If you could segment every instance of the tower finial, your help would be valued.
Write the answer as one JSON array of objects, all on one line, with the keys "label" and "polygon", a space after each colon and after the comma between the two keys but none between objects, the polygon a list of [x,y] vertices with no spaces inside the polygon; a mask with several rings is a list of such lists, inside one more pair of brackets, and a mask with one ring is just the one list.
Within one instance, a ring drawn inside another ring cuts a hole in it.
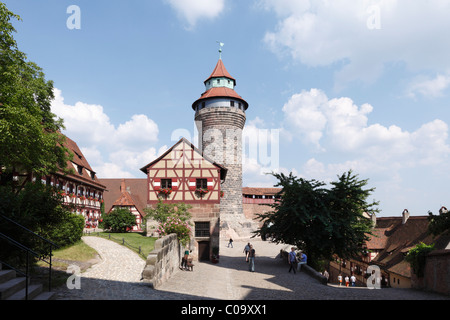
[{"label": "tower finial", "polygon": [[219,43],[219,58],[221,61],[222,55],[222,48],[225,44],[219,41],[215,41],[218,43]]}]

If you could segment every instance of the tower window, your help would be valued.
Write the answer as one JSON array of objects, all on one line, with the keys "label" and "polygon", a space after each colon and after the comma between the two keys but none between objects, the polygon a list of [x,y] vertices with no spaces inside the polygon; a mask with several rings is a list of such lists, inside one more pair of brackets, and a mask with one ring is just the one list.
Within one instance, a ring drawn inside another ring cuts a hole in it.
[{"label": "tower window", "polygon": [[230,101],[230,106],[233,107],[234,107],[235,103],[234,101]]},{"label": "tower window", "polygon": [[205,102],[202,102],[202,108],[205,108]]},{"label": "tower window", "polygon": [[217,84],[220,84],[220,79],[217,79]]}]

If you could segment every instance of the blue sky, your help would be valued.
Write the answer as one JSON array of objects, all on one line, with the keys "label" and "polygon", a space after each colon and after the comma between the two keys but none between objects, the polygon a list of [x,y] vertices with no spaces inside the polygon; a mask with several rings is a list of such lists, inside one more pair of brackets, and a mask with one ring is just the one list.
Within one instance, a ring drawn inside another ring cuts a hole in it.
[{"label": "blue sky", "polygon": [[[145,1],[9,0],[3,2],[24,21],[14,23],[18,32],[15,36],[20,48],[33,61],[43,68],[47,79],[54,81],[56,99],[51,107],[54,113],[65,120],[65,134],[75,140],[100,178],[145,177],[139,170],[178,140],[180,131],[196,145],[193,103],[204,91],[203,81],[210,75],[219,57],[217,40],[225,43],[222,59],[228,71],[237,81],[236,91],[248,102],[246,136],[262,138],[267,131],[276,138],[271,144],[259,139],[258,146],[267,144],[274,151],[269,158],[248,152],[244,160],[244,186],[272,186],[275,180],[264,172],[274,170],[328,182],[350,169],[375,188],[374,199],[380,201],[381,216],[397,216],[406,208],[414,215],[425,215],[429,209],[436,213],[442,205],[449,205],[450,142],[448,138],[448,126],[450,122],[450,44],[449,40],[450,22],[446,15],[450,10],[450,2],[442,0],[363,0],[310,1],[306,0],[160,0]],[[68,27],[68,21],[80,23],[80,29]],[[68,10],[71,5],[77,5],[81,14]]]}]

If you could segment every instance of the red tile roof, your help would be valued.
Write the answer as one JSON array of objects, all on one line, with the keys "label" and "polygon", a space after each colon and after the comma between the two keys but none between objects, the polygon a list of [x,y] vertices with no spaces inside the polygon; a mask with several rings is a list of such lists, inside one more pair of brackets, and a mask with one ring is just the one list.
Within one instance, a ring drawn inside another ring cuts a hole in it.
[{"label": "red tile roof", "polygon": [[232,89],[225,87],[213,87],[208,90],[201,95],[201,97],[192,104],[192,108],[195,109],[195,107],[199,101],[206,99],[218,97],[229,98],[233,98],[241,101],[244,105],[244,107],[245,111],[248,107],[248,103],[238,94]]},{"label": "red tile roof", "polygon": [[204,92],[200,98],[201,99],[216,97],[225,97],[236,98],[242,100],[244,99],[239,95],[232,89],[225,87],[214,87],[208,90],[209,91]]},{"label": "red tile roof", "polygon": [[[240,100],[244,105],[245,111],[248,107],[248,103],[239,95],[232,89],[225,87],[213,87],[202,94],[200,98],[195,101],[192,105],[192,107],[195,111],[195,107],[200,100],[217,97],[232,98]],[[212,78],[225,77],[233,81],[236,86],[236,81],[229,73],[226,69],[221,59],[220,58],[215,68],[211,74],[204,82],[205,83]]]},{"label": "red tile roof", "polygon": [[410,277],[411,270],[409,264],[404,261],[405,256],[409,250],[421,242],[428,244],[435,243],[435,249],[440,249],[445,248],[449,241],[449,236],[441,235],[434,238],[428,232],[428,216],[410,216],[404,224],[402,222],[402,217],[383,217],[377,218],[377,224],[373,231],[374,234],[367,243],[368,249],[375,250],[380,250],[379,254],[376,256],[372,262],[382,265],[388,271],[402,275],[406,277]]},{"label": "red tile roof", "polygon": [[[142,179],[101,179],[101,183],[105,185],[107,189],[103,194],[105,208],[105,212],[109,212],[113,205],[120,205],[119,202],[123,205],[134,205],[141,214],[145,212],[142,210],[146,207],[147,197],[147,179],[146,178]],[[125,185],[125,190],[123,187],[123,182]]]},{"label": "red tile roof", "polygon": [[215,68],[210,76],[204,81],[205,83],[212,78],[219,77],[225,77],[230,79],[233,80],[234,84],[235,85],[236,85],[236,81],[229,73],[226,69],[221,59],[220,58]]},{"label": "red tile roof", "polygon": [[[73,179],[77,181],[91,185],[101,189],[105,189],[106,188],[99,180],[78,146],[75,141],[72,140],[66,136],[64,136],[65,138],[64,146],[71,151],[74,155],[72,160],[67,161],[67,168],[69,169],[73,168],[72,162],[76,164],[77,166],[82,167],[81,174],[76,170],[72,170],[72,173],[65,176],[66,178]],[[63,174],[61,171],[59,174]]]}]

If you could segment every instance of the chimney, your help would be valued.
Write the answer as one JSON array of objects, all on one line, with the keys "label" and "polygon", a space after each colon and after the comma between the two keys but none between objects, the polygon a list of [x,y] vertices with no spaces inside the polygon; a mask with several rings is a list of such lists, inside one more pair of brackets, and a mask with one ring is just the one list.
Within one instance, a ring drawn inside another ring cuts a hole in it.
[{"label": "chimney", "polygon": [[402,211],[402,224],[405,224],[407,221],[409,217],[409,211],[407,209],[404,209],[403,213]]},{"label": "chimney", "polygon": [[372,224],[373,228],[375,228],[377,223],[377,218],[374,212],[371,216]]},{"label": "chimney", "polygon": [[123,178],[121,181],[120,190],[121,192],[125,192],[126,190],[125,180]]}]

